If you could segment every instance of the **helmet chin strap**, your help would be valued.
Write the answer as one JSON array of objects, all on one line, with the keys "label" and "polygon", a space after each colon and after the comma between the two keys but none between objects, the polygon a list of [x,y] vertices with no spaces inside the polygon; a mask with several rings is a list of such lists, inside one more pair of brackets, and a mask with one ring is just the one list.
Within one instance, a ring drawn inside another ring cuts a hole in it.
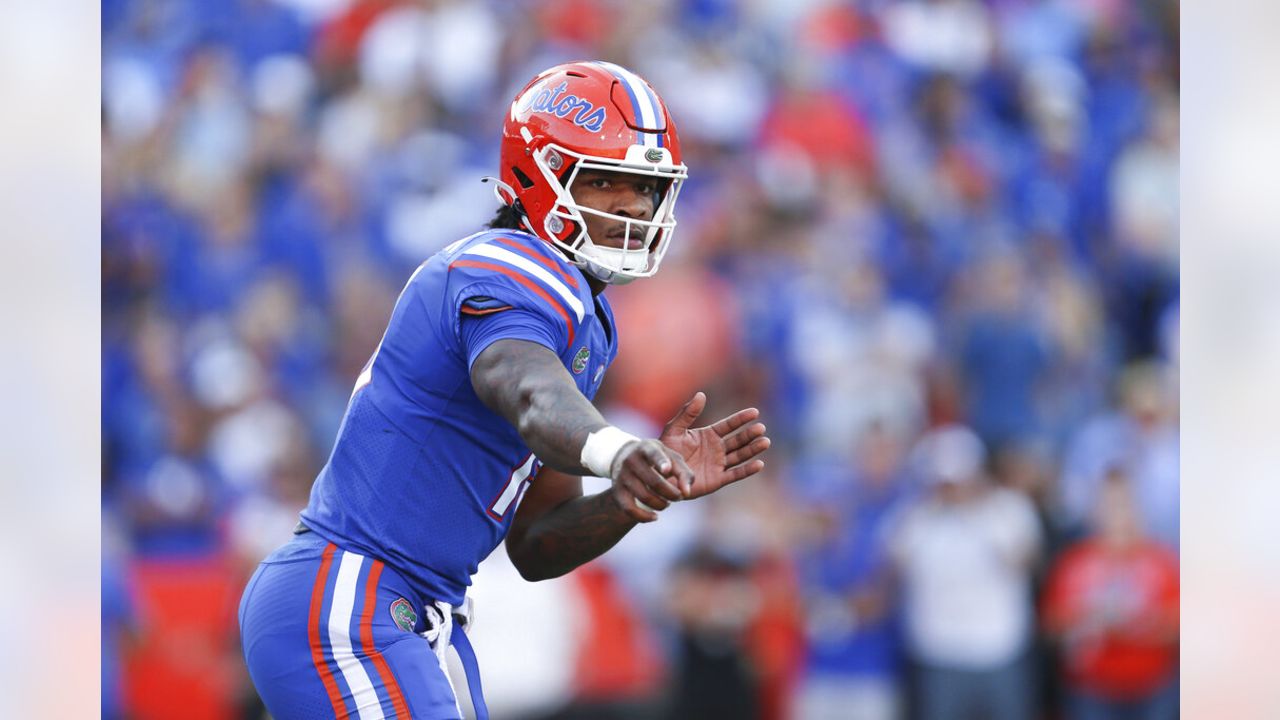
[{"label": "helmet chin strap", "polygon": [[613,267],[626,272],[636,272],[644,270],[648,262],[648,255],[647,248],[643,255],[634,251],[628,252],[620,248],[604,247],[590,242],[589,237],[583,247],[579,249],[579,255],[583,255],[588,262],[599,260],[607,261],[609,267]]},{"label": "helmet chin strap", "polygon": [[[630,250],[595,244],[589,233],[584,230],[575,254],[580,260],[580,266],[601,281],[613,285],[624,285],[634,280],[635,276],[630,274],[646,270],[650,259],[648,242],[643,249]],[[631,225],[628,221],[626,235],[629,236]],[[653,233],[649,232],[646,239],[650,240]]]},{"label": "helmet chin strap", "polygon": [[496,177],[490,176],[485,176],[481,178],[481,182],[494,184],[493,192],[496,198],[503,205],[513,205],[518,199],[514,189],[508,184]]},{"label": "helmet chin strap", "polygon": [[580,265],[584,272],[596,279],[607,284],[619,286],[628,284],[636,279],[634,276],[617,274],[617,272],[607,269],[588,259],[582,258]]}]

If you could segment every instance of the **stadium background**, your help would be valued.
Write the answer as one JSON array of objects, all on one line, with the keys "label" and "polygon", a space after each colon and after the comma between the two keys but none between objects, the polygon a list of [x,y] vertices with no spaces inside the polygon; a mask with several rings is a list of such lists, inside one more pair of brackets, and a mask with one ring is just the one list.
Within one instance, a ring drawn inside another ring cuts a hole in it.
[{"label": "stadium background", "polygon": [[[256,717],[235,639],[234,610],[243,578],[286,535],[330,444],[353,379],[373,349],[399,287],[423,257],[486,222],[495,204],[480,176],[494,173],[500,118],[515,90],[539,69],[567,59],[603,57],[634,68],[660,91],[676,117],[691,173],[670,258],[657,278],[612,290],[624,348],[601,397],[611,419],[636,431],[663,421],[695,388],[708,391],[714,411],[758,404],[776,441],[765,476],[639,530],[604,559],[558,582],[524,585],[497,556],[477,576],[477,641],[491,706],[504,717],[710,715],[712,709],[787,718],[794,698],[817,673],[899,689],[912,706],[919,659],[897,629],[907,611],[901,587],[881,580],[896,517],[931,492],[921,439],[949,423],[971,426],[988,446],[990,479],[1034,500],[1043,538],[1031,579],[1039,590],[1066,550],[1090,535],[1104,476],[1124,476],[1151,536],[1176,551],[1178,534],[1178,4],[1166,1],[1060,0],[525,2],[103,0],[103,712],[138,717]],[[1074,687],[1061,677],[1060,648],[1042,625],[1025,638],[1044,716],[1057,714]],[[888,466],[892,500],[866,501],[863,478]],[[845,592],[860,598],[861,626],[819,602]],[[833,661],[818,645],[844,644]]]}]

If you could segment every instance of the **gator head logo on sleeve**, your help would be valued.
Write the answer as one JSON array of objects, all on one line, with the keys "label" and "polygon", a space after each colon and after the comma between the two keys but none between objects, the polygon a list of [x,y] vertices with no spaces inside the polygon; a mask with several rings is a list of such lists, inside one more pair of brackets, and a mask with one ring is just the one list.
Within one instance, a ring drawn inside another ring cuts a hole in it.
[{"label": "gator head logo on sleeve", "polygon": [[577,353],[572,362],[572,370],[574,374],[580,374],[586,368],[590,353],[588,348],[584,346]]},{"label": "gator head logo on sleeve", "polygon": [[407,632],[413,633],[417,622],[417,615],[412,606],[405,598],[399,598],[390,605],[390,610],[394,623],[401,629]]}]

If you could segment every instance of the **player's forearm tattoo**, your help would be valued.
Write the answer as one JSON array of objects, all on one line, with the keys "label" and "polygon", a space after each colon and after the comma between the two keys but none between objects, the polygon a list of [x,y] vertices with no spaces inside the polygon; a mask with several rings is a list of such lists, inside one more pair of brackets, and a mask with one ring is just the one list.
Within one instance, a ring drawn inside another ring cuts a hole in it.
[{"label": "player's forearm tattoo", "polygon": [[502,339],[483,351],[472,367],[472,384],[481,400],[515,426],[525,443],[544,464],[561,471],[581,475],[591,472],[581,466],[581,451],[588,434],[607,425],[602,416],[579,391],[558,358],[549,350],[532,342]]},{"label": "player's forearm tattoo", "polygon": [[537,519],[529,528],[518,547],[509,547],[513,559],[526,579],[533,581],[559,577],[596,558],[614,546],[636,523],[623,512],[608,491],[568,501]]}]

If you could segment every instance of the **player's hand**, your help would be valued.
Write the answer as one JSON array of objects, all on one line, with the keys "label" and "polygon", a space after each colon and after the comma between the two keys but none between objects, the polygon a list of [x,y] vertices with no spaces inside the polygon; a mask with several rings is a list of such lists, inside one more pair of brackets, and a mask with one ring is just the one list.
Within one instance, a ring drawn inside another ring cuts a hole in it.
[{"label": "player's hand", "polygon": [[689,499],[709,494],[729,484],[749,477],[763,470],[764,462],[757,457],[770,448],[771,440],[765,435],[766,427],[755,420],[760,416],[756,407],[740,410],[708,426],[696,428],[691,427],[706,407],[705,393],[697,392],[667,424],[659,438],[662,444],[678,453],[686,462],[693,473],[692,483],[680,487],[684,498]]},{"label": "player's hand", "polygon": [[693,482],[693,474],[682,457],[656,440],[640,440],[624,445],[615,459],[612,470],[613,482],[611,493],[625,514],[638,522],[650,522],[658,518],[657,512],[666,508],[672,502],[683,498],[679,488]]}]

